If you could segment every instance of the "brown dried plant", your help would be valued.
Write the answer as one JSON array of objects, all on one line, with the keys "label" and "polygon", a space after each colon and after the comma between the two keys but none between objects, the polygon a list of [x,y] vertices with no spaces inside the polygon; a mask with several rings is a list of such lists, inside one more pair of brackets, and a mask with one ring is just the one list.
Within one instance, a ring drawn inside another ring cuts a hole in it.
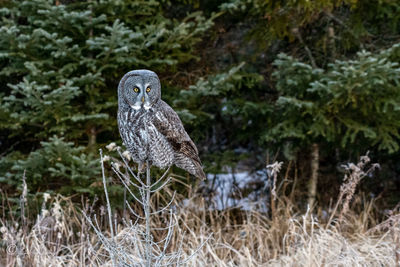
[{"label": "brown dried plant", "polygon": [[379,168],[379,164],[375,163],[368,168],[368,164],[370,163],[370,159],[368,153],[360,158],[360,160],[357,164],[349,163],[342,166],[346,172],[345,177],[344,175],[343,183],[340,187],[340,191],[338,199],[334,208],[328,221],[327,226],[329,226],[337,212],[339,206],[342,205],[342,208],[339,214],[338,223],[341,224],[346,213],[348,213],[350,203],[354,195],[357,186],[363,178],[371,174],[375,169]]}]

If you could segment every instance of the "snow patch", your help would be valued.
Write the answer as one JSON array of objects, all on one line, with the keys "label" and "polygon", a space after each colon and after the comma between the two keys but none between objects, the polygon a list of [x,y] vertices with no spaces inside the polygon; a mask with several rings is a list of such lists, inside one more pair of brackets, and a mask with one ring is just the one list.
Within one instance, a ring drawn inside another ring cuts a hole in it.
[{"label": "snow patch", "polygon": [[226,174],[207,174],[207,180],[203,183],[202,188],[205,199],[211,203],[210,207],[211,209],[222,210],[230,208],[239,208],[242,210],[255,210],[261,212],[267,212],[269,204],[269,190],[270,182],[267,170],[261,170],[253,173],[245,172]]}]

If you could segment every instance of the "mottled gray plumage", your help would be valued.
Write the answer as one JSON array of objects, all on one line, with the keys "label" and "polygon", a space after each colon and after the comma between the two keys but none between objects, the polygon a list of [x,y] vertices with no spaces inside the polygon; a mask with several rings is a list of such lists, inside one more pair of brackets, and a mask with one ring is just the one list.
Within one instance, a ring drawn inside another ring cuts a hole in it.
[{"label": "mottled gray plumage", "polygon": [[198,151],[195,145],[186,132],[181,121],[175,111],[166,103],[161,98],[161,86],[158,76],[154,72],[147,70],[135,70],[125,74],[121,80],[118,87],[118,123],[120,134],[125,145],[132,155],[132,160],[142,165],[148,160],[150,164],[161,168],[165,168],[174,164],[179,167],[200,178],[205,179],[205,175],[202,169],[201,162],[198,155]]}]

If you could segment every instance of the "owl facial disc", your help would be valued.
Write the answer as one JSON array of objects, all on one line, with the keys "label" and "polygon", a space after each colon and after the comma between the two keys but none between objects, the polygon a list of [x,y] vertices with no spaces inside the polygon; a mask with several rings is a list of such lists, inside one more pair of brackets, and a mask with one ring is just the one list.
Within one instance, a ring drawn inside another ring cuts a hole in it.
[{"label": "owl facial disc", "polygon": [[[134,89],[134,93],[135,93],[133,97],[134,102],[133,106],[132,103],[130,106],[135,110],[139,110],[143,107],[146,111],[150,109],[152,104],[151,103],[151,96],[148,94],[152,91],[149,89],[151,85],[150,83],[144,83],[146,84],[140,83],[136,83]],[[146,90],[143,89],[146,88]]]}]

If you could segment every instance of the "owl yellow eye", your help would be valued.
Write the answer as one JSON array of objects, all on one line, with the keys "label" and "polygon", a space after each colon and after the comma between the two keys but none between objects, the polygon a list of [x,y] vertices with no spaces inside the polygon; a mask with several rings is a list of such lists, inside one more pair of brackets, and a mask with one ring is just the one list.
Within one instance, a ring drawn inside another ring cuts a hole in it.
[{"label": "owl yellow eye", "polygon": [[148,86],[146,89],[146,92],[150,92],[151,90],[150,86],[149,88]]},{"label": "owl yellow eye", "polygon": [[138,93],[140,91],[138,87],[134,87],[133,91],[134,89],[134,92]]}]

